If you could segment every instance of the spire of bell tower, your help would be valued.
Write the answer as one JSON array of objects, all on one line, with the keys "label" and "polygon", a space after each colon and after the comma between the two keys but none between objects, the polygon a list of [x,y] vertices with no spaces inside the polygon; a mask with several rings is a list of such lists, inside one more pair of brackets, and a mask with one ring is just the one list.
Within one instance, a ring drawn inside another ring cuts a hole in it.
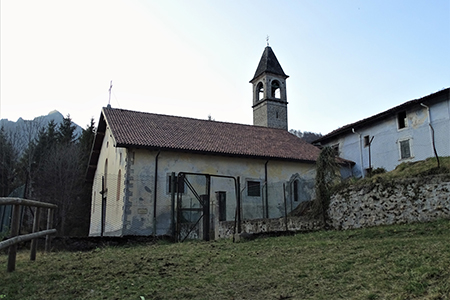
[{"label": "spire of bell tower", "polygon": [[250,82],[253,86],[253,124],[257,126],[262,126],[274,128],[288,129],[287,116],[286,80],[289,76],[285,74],[272,49],[268,44],[263,53],[253,78]]}]

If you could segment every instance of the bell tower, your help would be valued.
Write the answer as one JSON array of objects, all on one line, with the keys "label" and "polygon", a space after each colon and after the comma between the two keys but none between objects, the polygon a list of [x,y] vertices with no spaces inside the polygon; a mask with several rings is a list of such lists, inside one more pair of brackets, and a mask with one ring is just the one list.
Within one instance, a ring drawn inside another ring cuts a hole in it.
[{"label": "bell tower", "polygon": [[268,44],[264,51],[254,76],[250,82],[253,86],[253,125],[288,130],[287,111],[286,84],[286,80],[289,76],[285,74],[274,53],[270,46]]}]

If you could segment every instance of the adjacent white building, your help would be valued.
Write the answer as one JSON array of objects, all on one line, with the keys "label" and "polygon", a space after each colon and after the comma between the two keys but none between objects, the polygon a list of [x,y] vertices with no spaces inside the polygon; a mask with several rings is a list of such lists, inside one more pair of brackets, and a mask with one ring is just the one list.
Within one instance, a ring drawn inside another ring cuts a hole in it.
[{"label": "adjacent white building", "polygon": [[426,159],[435,155],[435,150],[438,156],[450,156],[450,89],[446,88],[430,95],[410,101],[370,117],[342,127],[322,137],[313,143],[319,147],[330,146],[336,150],[340,157],[355,162],[351,175],[358,177],[364,177],[371,169],[382,168],[390,171],[403,162],[412,162]]}]

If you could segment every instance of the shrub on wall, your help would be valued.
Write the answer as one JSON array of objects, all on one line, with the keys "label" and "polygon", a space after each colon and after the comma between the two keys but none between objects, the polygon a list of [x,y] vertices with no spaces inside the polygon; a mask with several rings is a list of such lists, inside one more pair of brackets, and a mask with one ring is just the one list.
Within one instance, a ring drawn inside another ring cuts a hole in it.
[{"label": "shrub on wall", "polygon": [[339,179],[339,170],[338,166],[336,162],[336,155],[335,151],[330,147],[324,147],[321,152],[316,163],[316,172],[315,195],[315,199],[312,204],[311,213],[314,217],[319,216],[324,220],[324,225],[327,218],[327,212],[330,201],[330,198],[332,194],[333,187]]}]

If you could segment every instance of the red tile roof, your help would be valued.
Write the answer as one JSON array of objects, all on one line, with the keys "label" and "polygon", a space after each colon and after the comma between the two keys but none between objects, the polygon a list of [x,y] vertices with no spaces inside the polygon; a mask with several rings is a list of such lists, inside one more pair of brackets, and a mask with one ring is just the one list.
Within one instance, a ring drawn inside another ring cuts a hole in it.
[{"label": "red tile roof", "polygon": [[310,162],[315,162],[321,150],[285,130],[255,126],[196,119],[132,111],[120,109],[104,108],[103,115],[112,132],[117,147],[123,147],[155,149],[202,153],[230,156],[265,158]]}]

